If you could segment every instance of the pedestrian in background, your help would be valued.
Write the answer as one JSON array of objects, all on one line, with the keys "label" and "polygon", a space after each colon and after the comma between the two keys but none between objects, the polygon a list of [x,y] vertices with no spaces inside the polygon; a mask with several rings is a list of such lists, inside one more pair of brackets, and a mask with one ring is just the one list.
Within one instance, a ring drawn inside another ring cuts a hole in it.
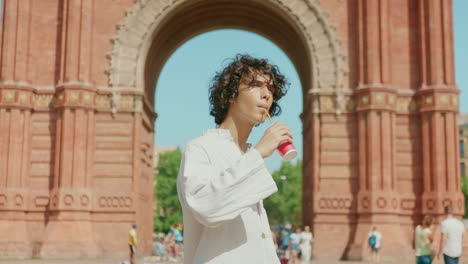
[{"label": "pedestrian in background", "polygon": [[437,257],[438,259],[443,252],[444,260],[445,264],[459,264],[459,258],[462,253],[463,238],[465,229],[464,224],[453,216],[453,207],[450,205],[445,207],[446,219],[441,222],[440,226],[441,234],[441,238],[438,252]]},{"label": "pedestrian in background", "polygon": [[299,264],[300,242],[301,244],[301,229],[300,227],[296,227],[294,233],[290,235],[290,240],[289,249],[291,253],[291,257],[289,261],[289,264]]},{"label": "pedestrian in background", "polygon": [[426,215],[423,220],[422,225],[418,225],[415,230],[415,239],[416,261],[417,264],[431,264],[434,256],[431,247],[434,237],[432,229],[433,216]]},{"label": "pedestrian in background", "polygon": [[370,248],[371,252],[371,262],[374,263],[380,263],[380,256],[379,251],[381,247],[382,234],[378,231],[376,226],[375,225],[370,233],[369,231],[368,238],[368,244]]},{"label": "pedestrian in background", "polygon": [[300,245],[301,255],[301,264],[309,264],[311,257],[312,250],[313,236],[308,225],[304,226],[304,230],[301,234],[301,241]]},{"label": "pedestrian in background", "polygon": [[137,237],[137,232],[136,234],[137,225],[133,223],[132,227],[129,232],[129,240],[130,258],[130,263],[132,264],[136,264],[136,255]]}]

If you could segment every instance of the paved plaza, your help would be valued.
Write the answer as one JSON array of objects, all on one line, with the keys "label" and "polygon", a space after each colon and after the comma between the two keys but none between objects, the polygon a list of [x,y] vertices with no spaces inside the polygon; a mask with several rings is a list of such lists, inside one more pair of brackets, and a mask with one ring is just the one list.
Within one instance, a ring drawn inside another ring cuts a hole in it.
[{"label": "paved plaza", "polygon": [[[78,260],[39,260],[0,260],[0,264],[125,264],[129,264],[128,260],[110,259],[100,259]],[[360,261],[362,262],[356,261],[320,261],[311,261],[310,264],[367,264],[370,262]],[[138,259],[137,264],[182,264],[182,262],[163,262],[157,261],[152,257]],[[407,264],[400,262],[393,262],[381,261],[380,264]],[[468,260],[461,260],[459,264],[468,264]],[[443,264],[443,260],[439,260],[432,263],[436,264]],[[409,264],[416,263],[414,262],[406,262]]]}]

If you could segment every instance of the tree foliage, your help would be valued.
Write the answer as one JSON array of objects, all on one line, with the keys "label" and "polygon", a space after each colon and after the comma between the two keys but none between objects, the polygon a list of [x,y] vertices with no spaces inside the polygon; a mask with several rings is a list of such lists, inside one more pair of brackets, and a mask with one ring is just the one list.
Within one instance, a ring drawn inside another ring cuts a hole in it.
[{"label": "tree foliage", "polygon": [[[302,208],[301,204],[302,198],[302,161],[300,161],[295,164],[288,162],[283,162],[279,170],[278,170],[273,173],[273,177],[278,187],[278,192],[263,201],[269,217],[270,225],[276,225],[280,224],[283,225],[287,222],[291,223],[294,226],[301,225],[301,212]],[[280,177],[285,176],[287,177]]]},{"label": "tree foliage", "polygon": [[181,152],[178,148],[177,150],[160,154],[158,167],[158,171],[155,176],[157,184],[155,186],[154,193],[156,206],[154,216],[154,232],[164,232],[168,230],[170,226],[182,222],[182,209],[178,198],[176,185],[180,162],[181,160]]},{"label": "tree foliage", "polygon": [[468,177],[463,177],[461,178],[462,186],[462,191],[464,195],[465,199],[465,213],[464,217],[465,219],[468,218]]}]

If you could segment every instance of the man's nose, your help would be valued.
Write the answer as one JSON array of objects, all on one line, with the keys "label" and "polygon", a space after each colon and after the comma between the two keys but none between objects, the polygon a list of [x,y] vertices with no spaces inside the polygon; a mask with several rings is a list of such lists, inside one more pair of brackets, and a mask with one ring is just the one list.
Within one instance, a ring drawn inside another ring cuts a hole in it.
[{"label": "man's nose", "polygon": [[262,90],[262,99],[266,99],[268,101],[270,99],[271,95],[269,89],[266,87],[265,86]]}]

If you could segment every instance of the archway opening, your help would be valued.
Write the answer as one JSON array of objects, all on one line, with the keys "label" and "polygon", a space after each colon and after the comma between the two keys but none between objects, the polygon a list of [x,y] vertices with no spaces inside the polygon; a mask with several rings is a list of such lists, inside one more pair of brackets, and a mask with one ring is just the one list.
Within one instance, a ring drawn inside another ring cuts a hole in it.
[{"label": "archway opening", "polygon": [[[162,185],[157,185],[155,189],[156,200],[155,231],[164,231],[171,225],[181,220],[180,210],[167,208],[179,208],[179,204],[171,202],[170,196],[176,196],[175,181],[180,155],[176,149],[183,150],[185,146],[190,140],[199,136],[206,130],[215,127],[214,119],[209,113],[208,88],[215,73],[222,70],[236,54],[249,54],[254,57],[267,59],[271,63],[277,66],[290,83],[287,95],[280,100],[282,114],[274,119],[284,122],[291,128],[299,154],[297,158],[288,164],[283,164],[278,152],[266,159],[266,164],[278,184],[279,192],[268,198],[264,201],[265,207],[270,213],[270,223],[284,226],[287,222],[296,225],[301,225],[301,200],[302,166],[302,123],[300,119],[300,114],[302,110],[302,91],[300,81],[294,66],[285,53],[271,41],[251,32],[239,30],[215,30],[196,36],[179,47],[170,57],[164,66],[157,82],[155,96],[155,109],[158,115],[155,125],[155,154],[160,166],[155,180]],[[254,128],[248,142],[255,145],[269,125],[268,121]],[[290,204],[294,201],[295,208],[285,206],[286,201]],[[170,211],[172,215],[165,214]],[[166,189],[170,185],[170,190]]]}]

